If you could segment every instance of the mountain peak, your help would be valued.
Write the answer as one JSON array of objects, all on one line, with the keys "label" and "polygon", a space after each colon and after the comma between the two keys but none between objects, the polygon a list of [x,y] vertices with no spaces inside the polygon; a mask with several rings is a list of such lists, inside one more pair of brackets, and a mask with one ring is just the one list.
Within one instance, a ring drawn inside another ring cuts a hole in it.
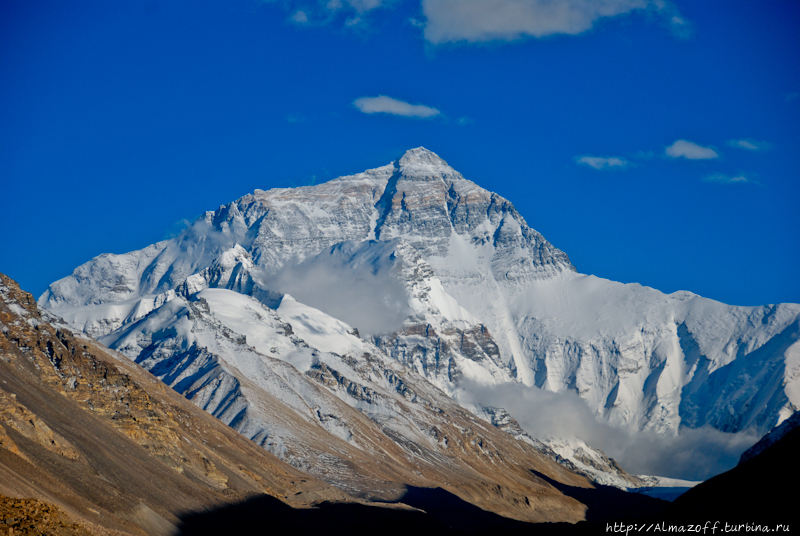
[{"label": "mountain peak", "polygon": [[401,172],[404,176],[418,180],[428,180],[446,177],[450,179],[463,178],[457,171],[447,164],[441,157],[429,150],[423,147],[418,147],[405,152],[398,162],[398,166]]},{"label": "mountain peak", "polygon": [[411,164],[424,164],[436,166],[449,166],[443,159],[433,152],[423,147],[417,147],[406,151],[399,161],[399,166],[405,166]]}]

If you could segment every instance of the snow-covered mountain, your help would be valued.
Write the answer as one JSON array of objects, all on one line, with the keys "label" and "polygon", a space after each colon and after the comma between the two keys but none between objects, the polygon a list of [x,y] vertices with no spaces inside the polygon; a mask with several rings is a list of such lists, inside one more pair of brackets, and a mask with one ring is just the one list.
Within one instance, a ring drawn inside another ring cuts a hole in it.
[{"label": "snow-covered mountain", "polygon": [[[226,289],[206,288],[187,299],[177,297],[145,317],[104,337],[101,342],[124,353],[190,400],[285,461],[358,497],[393,499],[401,493],[401,484],[431,487],[454,481],[469,494],[481,498],[484,508],[509,512],[509,497],[518,503],[541,491],[527,469],[533,467],[577,481],[543,453],[543,444],[523,444],[471,415],[428,381],[384,355],[375,345],[356,336],[348,325],[285,295],[274,310],[255,299]],[[579,516],[580,508],[554,497],[529,507],[523,518],[542,520]],[[480,491],[486,481],[498,486],[498,498]],[[547,512],[552,507],[559,512],[557,517]]]},{"label": "snow-covered mountain", "polygon": [[[635,284],[621,284],[577,272],[566,255],[529,226],[509,201],[467,180],[434,153],[417,147],[389,165],[315,186],[254,192],[201,217],[179,237],[122,255],[102,254],[51,285],[38,302],[90,334],[123,351],[181,390],[224,361],[238,368],[238,351],[209,350],[217,344],[236,344],[276,358],[307,377],[317,362],[344,368],[338,357],[388,356],[453,397],[464,382],[576,393],[598,418],[623,427],[673,436],[682,428],[709,426],[730,433],[749,429],[763,434],[795,412],[800,404],[800,304],[733,307],[686,292],[667,294]],[[238,381],[213,394],[203,383],[197,393],[215,415],[233,411],[211,401],[246,388],[249,373],[239,369]],[[248,311],[256,311],[270,328],[269,347],[245,328]],[[333,329],[309,330],[292,342],[304,319],[321,317],[344,323]],[[236,424],[256,438],[261,427],[268,437],[282,437],[256,418]],[[299,338],[325,358],[317,361],[299,349]],[[368,379],[394,397],[384,375]],[[300,316],[289,315],[290,304],[306,308]],[[300,396],[297,408],[320,404]],[[470,408],[491,421],[493,417],[473,403]],[[383,370],[401,371],[381,357]],[[352,400],[348,405],[375,415]],[[203,348],[217,357],[201,356]]]}]

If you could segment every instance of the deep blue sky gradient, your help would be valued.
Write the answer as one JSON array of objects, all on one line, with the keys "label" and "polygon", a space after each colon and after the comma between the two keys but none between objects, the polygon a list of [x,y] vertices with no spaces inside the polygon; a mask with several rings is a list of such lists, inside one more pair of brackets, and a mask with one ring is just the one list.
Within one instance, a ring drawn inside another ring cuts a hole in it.
[{"label": "deep blue sky gradient", "polygon": [[[411,147],[426,146],[475,182],[510,199],[532,227],[569,254],[579,271],[623,282],[637,282],[668,292],[687,290],[728,303],[744,305],[800,301],[800,97],[800,3],[793,1],[719,1],[675,2],[694,30],[690,39],[678,39],[650,14],[638,13],[602,20],[584,34],[481,44],[430,45],[409,18],[424,19],[418,2],[408,0],[370,13],[367,27],[347,29],[341,17],[321,26],[293,25],[286,2],[149,0],[68,2],[7,0],[0,5],[0,184],[2,191],[0,269],[36,295],[94,255],[135,250],[179,232],[182,223],[254,190],[316,183],[388,163]],[[378,94],[439,109],[443,115],[426,120],[359,112],[353,100]],[[695,161],[665,158],[664,149],[679,138],[717,149],[720,159]],[[575,163],[581,155],[624,157],[633,164],[623,169],[597,170]],[[733,138],[770,142],[770,150],[748,151],[726,145]],[[712,174],[745,175],[756,183],[722,184],[702,180]]]}]

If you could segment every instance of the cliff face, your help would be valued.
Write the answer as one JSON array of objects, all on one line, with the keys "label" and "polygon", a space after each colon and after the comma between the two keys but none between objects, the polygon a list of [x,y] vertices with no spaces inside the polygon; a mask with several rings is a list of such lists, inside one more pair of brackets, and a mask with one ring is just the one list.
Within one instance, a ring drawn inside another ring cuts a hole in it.
[{"label": "cliff face", "polygon": [[[197,408],[145,372],[86,337],[76,333],[48,313],[39,311],[32,296],[20,290],[16,283],[0,273],[0,494],[36,498],[58,505],[68,513],[65,528],[77,521],[94,532],[119,531],[135,534],[167,534],[173,530],[180,514],[239,500],[258,493],[266,493],[304,506],[319,500],[348,500],[346,495],[291,468]],[[11,510],[43,512],[50,507],[3,502]]]}]

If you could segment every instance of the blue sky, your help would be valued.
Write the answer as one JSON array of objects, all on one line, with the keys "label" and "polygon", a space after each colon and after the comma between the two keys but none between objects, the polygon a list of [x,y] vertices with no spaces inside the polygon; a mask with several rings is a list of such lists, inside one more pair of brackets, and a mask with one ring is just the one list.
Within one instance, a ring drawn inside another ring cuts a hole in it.
[{"label": "blue sky", "polygon": [[523,0],[358,0],[98,1],[66,2],[7,0],[0,5],[0,181],[3,191],[1,269],[35,294],[96,254],[136,250],[180,231],[182,223],[254,190],[316,183],[388,163],[409,148],[425,145],[470,179],[510,199],[532,227],[569,254],[579,271],[623,282],[638,282],[667,292],[687,290],[737,306],[800,301],[800,31],[800,5],[797,1]]}]

